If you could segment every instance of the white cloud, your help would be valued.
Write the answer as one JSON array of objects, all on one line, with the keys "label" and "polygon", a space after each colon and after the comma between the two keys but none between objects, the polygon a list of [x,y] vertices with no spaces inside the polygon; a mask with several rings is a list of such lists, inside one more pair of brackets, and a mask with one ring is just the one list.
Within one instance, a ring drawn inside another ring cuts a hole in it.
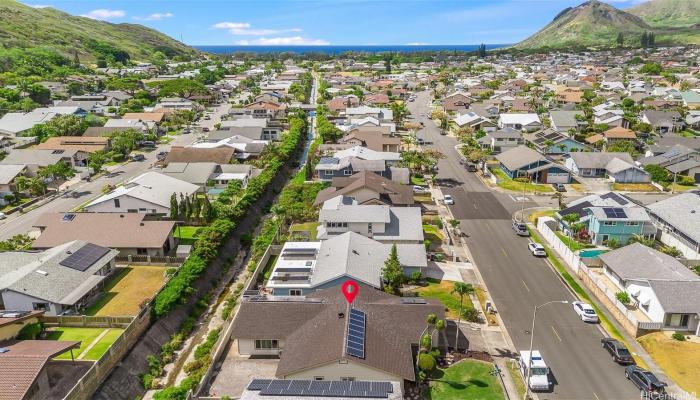
[{"label": "white cloud", "polygon": [[136,20],[151,21],[159,21],[165,19],[174,17],[174,14],[173,14],[169,12],[164,12],[166,13],[154,13],[144,17],[138,17],[140,16],[132,17]]},{"label": "white cloud", "polygon": [[122,18],[127,14],[122,10],[97,9],[89,12],[81,15],[81,16],[97,20],[107,20],[115,18]]},{"label": "white cloud", "polygon": [[30,7],[39,9],[44,8],[50,8],[54,6],[48,5],[37,4],[31,5],[33,4],[28,4]]},{"label": "white cloud", "polygon": [[410,42],[405,44],[408,46],[420,46],[429,45],[429,43],[423,42]]},{"label": "white cloud", "polygon": [[221,22],[212,26],[218,29],[227,29],[232,35],[241,36],[263,36],[276,35],[294,32],[299,32],[303,31],[299,28],[275,29],[253,29],[251,23],[237,22]]},{"label": "white cloud", "polygon": [[299,45],[316,46],[329,45],[330,42],[320,39],[312,39],[299,36],[294,36],[290,37],[275,37],[269,38],[263,37],[253,40],[240,40],[235,43],[239,45],[261,45],[265,46],[284,45]]}]

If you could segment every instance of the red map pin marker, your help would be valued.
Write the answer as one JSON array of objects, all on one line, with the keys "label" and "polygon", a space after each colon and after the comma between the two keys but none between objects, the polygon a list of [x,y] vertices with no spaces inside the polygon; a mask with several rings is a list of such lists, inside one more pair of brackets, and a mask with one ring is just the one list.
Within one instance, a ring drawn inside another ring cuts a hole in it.
[{"label": "red map pin marker", "polygon": [[348,280],[341,286],[342,292],[346,299],[349,304],[353,304],[352,303],[359,292],[359,287],[356,282],[352,280]]}]

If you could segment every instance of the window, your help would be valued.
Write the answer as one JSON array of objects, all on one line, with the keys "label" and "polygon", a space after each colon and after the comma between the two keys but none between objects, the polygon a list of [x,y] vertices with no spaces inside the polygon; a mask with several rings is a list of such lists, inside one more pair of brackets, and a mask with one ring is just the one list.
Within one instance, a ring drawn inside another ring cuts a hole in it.
[{"label": "window", "polygon": [[355,378],[353,377],[340,377],[340,380],[343,381],[355,381]]},{"label": "window", "polygon": [[147,209],[146,208],[139,208],[139,212],[145,212],[143,213],[147,212]]},{"label": "window", "polygon": [[276,340],[255,340],[255,349],[260,350],[274,350],[279,348],[278,345],[278,341]]},{"label": "window", "polygon": [[345,176],[347,176],[351,175],[351,171],[347,169],[346,168],[343,172]]},{"label": "window", "polygon": [[41,310],[46,311],[50,309],[49,304],[47,303],[32,303],[33,307],[33,310],[37,311]]},{"label": "window", "polygon": [[113,199],[114,203],[114,207],[116,208],[120,208],[120,200],[118,199]]},{"label": "window", "polygon": [[637,221],[630,221],[626,222],[626,225],[629,226],[638,226],[639,224],[639,222]]},{"label": "window", "polygon": [[315,375],[314,380],[319,381],[325,380],[324,379],[324,377],[322,376],[316,376]]},{"label": "window", "polygon": [[372,233],[372,228],[373,230],[372,224],[373,223],[368,223],[368,233]]},{"label": "window", "polygon": [[604,221],[603,224],[605,226],[616,226],[617,224],[617,222],[613,221]]},{"label": "window", "polygon": [[302,290],[300,289],[290,289],[289,294],[291,296],[302,296]]},{"label": "window", "polygon": [[324,174],[327,175],[333,175],[333,171],[331,170],[324,170]]},{"label": "window", "polygon": [[145,248],[137,248],[137,254],[140,255],[148,255],[148,250]]}]

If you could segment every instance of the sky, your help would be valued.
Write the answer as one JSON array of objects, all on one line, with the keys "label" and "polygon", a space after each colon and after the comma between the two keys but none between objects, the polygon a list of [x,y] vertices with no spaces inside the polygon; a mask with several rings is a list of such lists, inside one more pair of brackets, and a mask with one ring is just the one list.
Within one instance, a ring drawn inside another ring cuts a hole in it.
[{"label": "sky", "polygon": [[[526,38],[548,23],[564,8],[581,4],[582,0],[256,0],[40,0],[23,2],[34,7],[52,7],[74,14],[115,23],[139,23],[158,30],[190,45],[413,45],[506,44],[514,43]],[[619,8],[626,8],[644,0],[608,0],[607,2]]]}]

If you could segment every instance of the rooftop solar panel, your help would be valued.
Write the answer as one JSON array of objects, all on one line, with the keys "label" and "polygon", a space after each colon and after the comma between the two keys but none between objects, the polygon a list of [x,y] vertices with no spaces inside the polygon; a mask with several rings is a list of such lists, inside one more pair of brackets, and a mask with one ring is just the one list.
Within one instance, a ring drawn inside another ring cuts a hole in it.
[{"label": "rooftop solar panel", "polygon": [[365,358],[365,350],[366,316],[364,312],[356,309],[351,309],[349,318],[347,339],[346,344],[346,354],[361,358]]},{"label": "rooftop solar panel", "polygon": [[389,382],[349,381],[282,380],[253,379],[249,384],[247,390],[260,390],[259,395],[264,396],[278,396],[337,397],[366,398],[387,398],[389,393],[393,393],[393,385]]},{"label": "rooftop solar panel", "polygon": [[271,380],[259,379],[253,379],[250,383],[247,388],[249,390],[260,390],[270,385]]},{"label": "rooftop solar panel", "polygon": [[110,249],[96,245],[91,243],[87,243],[82,247],[63,260],[59,262],[60,265],[80,271],[85,271],[96,262],[108,253]]},{"label": "rooftop solar panel", "polygon": [[607,208],[603,208],[603,210],[605,214],[608,218],[627,218],[626,211],[622,208],[615,208],[605,207]]}]

